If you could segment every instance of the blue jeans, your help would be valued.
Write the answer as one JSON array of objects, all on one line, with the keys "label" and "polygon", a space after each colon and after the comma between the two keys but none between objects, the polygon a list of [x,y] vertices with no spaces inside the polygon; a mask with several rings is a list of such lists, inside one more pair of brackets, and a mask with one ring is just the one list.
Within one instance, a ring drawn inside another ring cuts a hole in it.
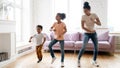
[{"label": "blue jeans", "polygon": [[57,40],[55,39],[51,41],[49,45],[50,55],[51,53],[52,58],[54,58],[55,57],[54,52],[52,48],[52,46],[58,42],[60,43],[61,53],[61,62],[64,62],[64,40]]},{"label": "blue jeans", "polygon": [[79,61],[81,57],[85,50],[86,46],[88,43],[89,39],[91,39],[94,45],[94,51],[93,60],[96,61],[98,53],[98,44],[97,33],[96,32],[94,33],[84,33],[84,38],[82,47],[80,51],[79,52],[78,59]]}]

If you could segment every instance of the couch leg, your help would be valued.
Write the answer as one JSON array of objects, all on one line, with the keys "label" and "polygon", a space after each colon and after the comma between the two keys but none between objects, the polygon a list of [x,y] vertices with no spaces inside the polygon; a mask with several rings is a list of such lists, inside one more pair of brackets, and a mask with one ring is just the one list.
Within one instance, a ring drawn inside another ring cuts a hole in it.
[{"label": "couch leg", "polygon": [[42,52],[46,53],[50,50],[45,50]]},{"label": "couch leg", "polygon": [[74,54],[76,54],[76,50],[74,50]]}]

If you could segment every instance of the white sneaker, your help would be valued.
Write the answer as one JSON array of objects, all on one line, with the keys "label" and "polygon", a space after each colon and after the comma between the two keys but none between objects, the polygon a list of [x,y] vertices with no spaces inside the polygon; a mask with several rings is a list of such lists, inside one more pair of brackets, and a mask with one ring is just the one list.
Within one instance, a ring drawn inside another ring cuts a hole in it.
[{"label": "white sneaker", "polygon": [[93,60],[92,61],[92,65],[97,66],[95,67],[99,67],[99,63],[98,65],[97,62]]},{"label": "white sneaker", "polygon": [[80,60],[78,60],[77,64],[78,62],[78,67],[82,66],[80,64]]},{"label": "white sneaker", "polygon": [[51,64],[53,64],[56,59],[56,57],[54,57],[53,59],[52,57],[52,61]]},{"label": "white sneaker", "polygon": [[61,62],[61,67],[64,67],[64,62]]}]

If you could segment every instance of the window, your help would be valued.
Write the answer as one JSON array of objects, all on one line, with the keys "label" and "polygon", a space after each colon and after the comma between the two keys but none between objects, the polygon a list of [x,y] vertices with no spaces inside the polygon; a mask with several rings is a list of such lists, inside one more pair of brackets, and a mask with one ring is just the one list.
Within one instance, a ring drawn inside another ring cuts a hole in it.
[{"label": "window", "polygon": [[[69,27],[71,27],[73,28],[73,31],[81,31],[81,19],[82,13],[81,10],[82,12],[81,8],[82,10],[81,5],[81,0],[75,0],[77,1],[73,0],[69,0],[69,24],[68,22]],[[72,28],[70,28],[68,28],[70,29]]]},{"label": "window", "polygon": [[117,1],[109,0],[108,3],[108,25],[110,29],[111,32],[116,33],[120,33],[120,19],[119,21],[120,16],[119,18],[120,12],[120,8],[119,10],[117,6],[119,6],[119,1]]},{"label": "window", "polygon": [[[66,23],[68,30],[69,31],[78,31],[79,30],[80,32],[81,27],[80,29],[81,25],[81,22],[80,24],[81,20],[81,6],[80,8],[81,4],[81,0],[75,0],[77,1],[71,0],[53,0],[52,4],[53,3],[52,7],[53,7],[52,11],[53,9],[52,14],[53,12],[53,16],[54,18],[56,14],[60,12],[61,13],[65,13],[66,15],[66,19],[63,21]],[[72,30],[71,29],[72,26]]]},{"label": "window", "polygon": [[21,27],[22,33],[21,31],[22,35],[22,41],[24,42],[28,42],[30,36],[30,32],[31,20],[32,22],[31,18],[32,14],[31,16],[31,6],[30,8],[31,4],[31,0],[23,0],[22,5],[23,6],[22,9],[22,29]]},{"label": "window", "polygon": [[14,0],[0,0],[0,20],[13,20],[11,21],[15,20],[14,13]]},{"label": "window", "polygon": [[15,12],[16,26],[16,41],[19,42],[28,42],[28,40],[30,36],[30,30],[31,22],[31,18],[30,11],[31,13],[30,7],[31,9],[30,4],[30,0],[15,0],[16,8],[15,7]]},{"label": "window", "polygon": [[22,29],[21,31],[22,25],[22,18],[21,20],[22,16],[22,0],[15,0],[16,7],[15,10],[15,14],[16,26],[16,41],[19,42],[21,41],[22,37],[21,32],[22,34]]}]

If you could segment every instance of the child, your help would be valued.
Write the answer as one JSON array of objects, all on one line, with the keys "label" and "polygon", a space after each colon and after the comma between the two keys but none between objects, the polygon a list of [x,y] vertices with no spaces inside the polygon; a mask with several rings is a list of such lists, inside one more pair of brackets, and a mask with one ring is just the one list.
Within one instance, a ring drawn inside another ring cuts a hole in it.
[{"label": "child", "polygon": [[42,32],[42,28],[44,28],[40,25],[37,25],[36,30],[37,28],[37,34],[34,35],[30,37],[29,42],[31,42],[31,39],[34,38],[36,39],[36,52],[38,59],[37,63],[39,63],[42,59],[42,50],[41,52],[42,48],[43,44],[44,44],[46,39],[42,33],[40,32]]},{"label": "child", "polygon": [[55,36],[54,34],[54,40],[51,41],[49,45],[49,47],[50,53],[52,57],[52,60],[51,65],[55,60],[56,58],[52,49],[52,47],[55,43],[59,42],[60,43],[61,53],[61,67],[64,67],[64,35],[67,31],[65,23],[64,23],[60,20],[64,20],[66,16],[65,15],[64,13],[57,13],[56,18],[57,22],[54,23],[50,30],[53,31],[54,31]]},{"label": "child", "polygon": [[88,2],[85,2],[84,5],[83,9],[85,14],[85,15],[82,16],[82,22],[81,20],[82,29],[85,31],[84,35],[84,39],[82,48],[79,52],[78,61],[78,65],[80,68],[80,61],[81,57],[85,50],[85,48],[89,40],[90,39],[91,39],[94,45],[94,54],[92,64],[98,67],[99,66],[96,61],[98,52],[98,43],[97,34],[94,28],[94,26],[95,24],[100,25],[101,25],[101,23],[98,17],[95,13],[92,13],[90,12],[91,8]]}]

